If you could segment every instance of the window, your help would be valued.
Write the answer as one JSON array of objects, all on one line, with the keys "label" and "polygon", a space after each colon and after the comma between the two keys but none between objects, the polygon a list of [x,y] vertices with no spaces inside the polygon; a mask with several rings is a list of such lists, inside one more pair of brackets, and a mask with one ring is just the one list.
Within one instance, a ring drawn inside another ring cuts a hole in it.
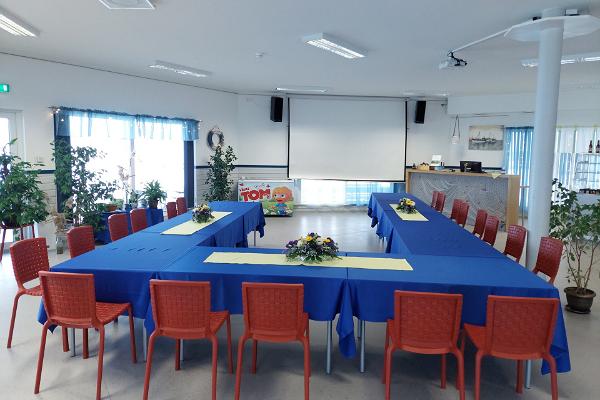
[{"label": "window", "polygon": [[505,129],[504,168],[507,174],[520,175],[520,208],[524,214],[528,209],[528,198],[529,174],[531,163],[531,149],[533,134],[533,127],[513,127]]},{"label": "window", "polygon": [[324,205],[328,206],[355,205],[359,206],[368,204],[372,192],[385,192],[390,193],[394,191],[394,184],[390,182],[374,182],[352,181],[320,180],[315,180],[301,179],[301,204],[308,205]]},{"label": "window", "polygon": [[[12,147],[7,145],[11,140],[15,138],[15,114],[11,113],[0,113],[0,152],[4,151],[10,152],[15,150],[10,148]],[[7,230],[5,238],[6,243],[11,243],[13,240],[14,232],[11,230]],[[9,248],[6,245],[5,248]]]}]

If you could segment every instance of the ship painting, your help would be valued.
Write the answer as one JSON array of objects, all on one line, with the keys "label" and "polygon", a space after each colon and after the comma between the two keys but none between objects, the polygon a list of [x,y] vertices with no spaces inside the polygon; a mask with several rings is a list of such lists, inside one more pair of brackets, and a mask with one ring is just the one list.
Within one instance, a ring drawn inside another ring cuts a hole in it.
[{"label": "ship painting", "polygon": [[469,150],[503,151],[504,140],[503,142],[504,131],[504,126],[500,125],[478,125],[469,127]]}]

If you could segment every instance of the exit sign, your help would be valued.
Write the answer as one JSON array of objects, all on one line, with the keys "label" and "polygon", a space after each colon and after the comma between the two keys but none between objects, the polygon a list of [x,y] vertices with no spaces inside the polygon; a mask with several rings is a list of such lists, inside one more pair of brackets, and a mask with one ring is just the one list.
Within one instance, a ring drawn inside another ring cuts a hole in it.
[{"label": "exit sign", "polygon": [[0,93],[8,93],[10,91],[10,87],[9,84],[0,83]]}]

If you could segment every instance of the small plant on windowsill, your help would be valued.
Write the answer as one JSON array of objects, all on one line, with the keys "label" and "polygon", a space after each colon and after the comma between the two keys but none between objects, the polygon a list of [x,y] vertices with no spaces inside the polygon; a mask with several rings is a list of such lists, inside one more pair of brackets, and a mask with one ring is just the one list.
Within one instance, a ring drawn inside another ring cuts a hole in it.
[{"label": "small plant on windowsill", "polygon": [[291,261],[299,261],[311,263],[317,263],[338,258],[338,245],[331,237],[323,238],[317,233],[312,232],[304,237],[288,242],[286,246],[286,258]]},{"label": "small plant on windowsill", "polygon": [[202,204],[195,207],[192,212],[192,220],[197,223],[206,223],[215,218],[212,213],[212,209],[206,204]]},{"label": "small plant on windowsill", "polygon": [[166,192],[162,188],[159,181],[154,180],[147,183],[144,188],[141,195],[148,203],[148,207],[151,208],[156,209],[159,202],[166,200],[167,196]]}]

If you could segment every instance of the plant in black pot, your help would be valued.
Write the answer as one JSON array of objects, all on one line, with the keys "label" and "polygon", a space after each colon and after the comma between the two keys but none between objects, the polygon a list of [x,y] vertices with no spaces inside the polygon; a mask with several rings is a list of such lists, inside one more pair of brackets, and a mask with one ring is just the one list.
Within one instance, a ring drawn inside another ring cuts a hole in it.
[{"label": "plant in black pot", "polygon": [[9,147],[16,141],[14,140],[4,146],[2,153],[0,155],[0,223],[7,228],[16,228],[38,222],[44,221],[48,215],[46,197],[45,193],[39,187],[40,182],[38,179],[39,171],[33,168],[42,165],[23,161],[18,156],[12,155],[8,152]]},{"label": "plant in black pot", "polygon": [[159,202],[166,200],[167,196],[166,192],[162,189],[160,183],[155,180],[149,182],[145,185],[141,195],[148,203],[148,207],[156,209]]},{"label": "plant in black pot", "polygon": [[600,252],[600,200],[593,204],[581,204],[576,192],[567,189],[558,181],[554,179],[553,186],[554,199],[551,206],[550,221],[550,235],[561,240],[565,246],[563,254],[568,266],[568,282],[573,285],[564,289],[567,299],[567,310],[578,313],[589,313],[596,293],[588,288],[593,269],[597,266]]}]

